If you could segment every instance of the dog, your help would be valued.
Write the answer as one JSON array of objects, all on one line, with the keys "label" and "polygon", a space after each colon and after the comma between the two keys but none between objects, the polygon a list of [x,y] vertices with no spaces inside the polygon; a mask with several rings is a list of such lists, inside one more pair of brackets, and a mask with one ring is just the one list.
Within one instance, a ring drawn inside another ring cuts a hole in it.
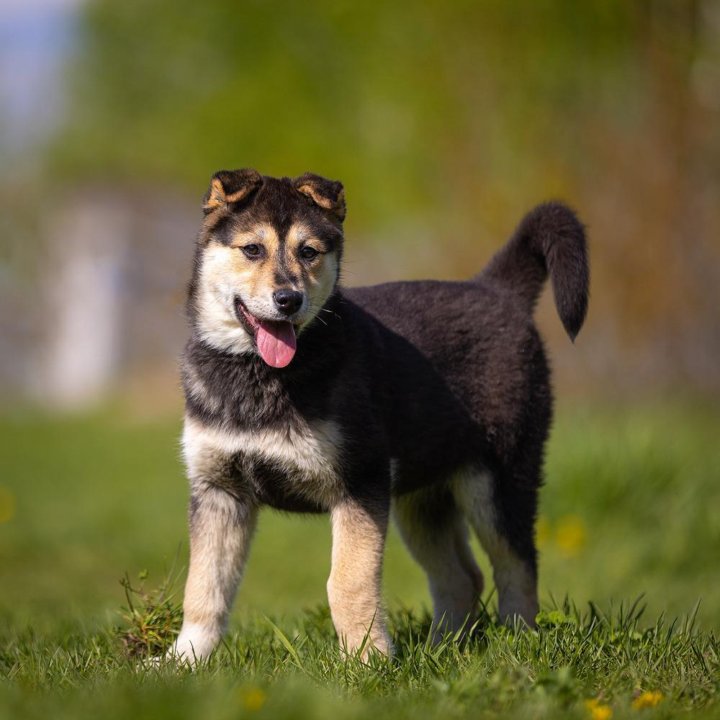
[{"label": "dog", "polygon": [[204,199],[204,221],[197,241],[187,304],[191,333],[181,364],[186,406],[182,445],[190,486],[190,557],[182,629],[169,654],[192,663],[207,657],[221,640],[247,557],[259,509],[265,506],[289,512],[329,512],[332,530],[332,567],[326,588],[332,619],[342,646],[350,653],[393,652],[381,601],[383,549],[391,513],[410,552],[428,576],[436,634],[463,629],[476,612],[484,581],[468,543],[468,524],[491,560],[501,619],[533,626],[537,612],[537,557],[534,532],[545,445],[553,415],[550,373],[540,337],[533,323],[533,310],[547,276],[552,283],[557,311],[572,341],[584,322],[588,304],[589,271],[584,227],[569,208],[558,202],[543,203],[527,214],[507,243],[480,273],[468,281],[397,282],[354,289],[340,288],[346,207],[343,184],[309,173],[294,179],[268,177],[248,169],[216,172]]}]

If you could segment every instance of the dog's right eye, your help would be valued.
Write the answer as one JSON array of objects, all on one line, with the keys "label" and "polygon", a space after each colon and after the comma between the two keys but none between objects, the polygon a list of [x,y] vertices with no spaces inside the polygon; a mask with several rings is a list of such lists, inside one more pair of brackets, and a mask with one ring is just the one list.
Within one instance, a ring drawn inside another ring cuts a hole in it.
[{"label": "dog's right eye", "polygon": [[262,247],[257,244],[247,244],[249,245],[242,246],[241,249],[245,255],[249,258],[258,258],[262,253]]}]

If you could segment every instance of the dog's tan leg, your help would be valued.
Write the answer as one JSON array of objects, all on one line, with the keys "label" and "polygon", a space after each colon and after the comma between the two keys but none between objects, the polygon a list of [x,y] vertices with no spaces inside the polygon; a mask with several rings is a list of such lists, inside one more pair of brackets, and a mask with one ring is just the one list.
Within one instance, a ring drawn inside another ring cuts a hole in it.
[{"label": "dog's tan leg", "polygon": [[432,488],[396,497],[393,502],[395,520],[401,535],[411,554],[427,574],[434,610],[433,624],[435,641],[440,640],[445,632],[455,632],[473,621],[483,588],[483,579],[468,543],[466,524],[450,492],[445,488]]},{"label": "dog's tan leg", "polygon": [[349,651],[357,651],[364,643],[363,658],[373,648],[385,654],[392,653],[392,646],[386,628],[381,599],[381,582],[383,553],[388,520],[388,508],[369,508],[351,500],[344,500],[331,510],[331,518],[333,539],[331,572],[327,585],[328,596],[332,618],[341,643]]},{"label": "dog's tan leg", "polygon": [[257,510],[251,503],[239,500],[221,488],[208,484],[193,487],[190,518],[190,562],[183,605],[184,615],[181,632],[169,655],[192,663],[208,656],[221,639],[236,590],[243,571],[256,521]]},{"label": "dog's tan leg", "polygon": [[[538,610],[536,570],[531,559],[521,557],[513,548],[506,537],[498,531],[496,515],[492,495],[492,480],[488,474],[474,471],[456,479],[453,486],[457,501],[467,516],[492,564],[494,581],[497,589],[500,619],[505,622],[513,622],[516,618],[523,620],[529,627],[534,627]],[[532,536],[532,527],[528,527],[527,532]]]}]

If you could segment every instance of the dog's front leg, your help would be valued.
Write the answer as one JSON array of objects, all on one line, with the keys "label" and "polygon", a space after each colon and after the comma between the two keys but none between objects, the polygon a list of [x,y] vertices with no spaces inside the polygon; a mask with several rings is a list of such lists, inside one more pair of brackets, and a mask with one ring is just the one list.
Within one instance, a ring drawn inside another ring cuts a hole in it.
[{"label": "dog's front leg", "polygon": [[190,519],[190,562],[183,607],[184,615],[182,628],[177,640],[169,653],[172,657],[193,663],[208,656],[219,642],[225,629],[229,613],[245,563],[256,522],[257,508],[250,500],[243,500],[210,483],[201,483],[192,488]]},{"label": "dog's front leg", "polygon": [[332,566],[327,588],[331,615],[342,646],[351,652],[363,648],[362,657],[366,657],[373,648],[385,654],[391,654],[392,648],[386,628],[381,599],[381,583],[383,554],[388,521],[389,508],[383,503],[378,505],[364,504],[352,499],[345,499],[331,509],[333,543],[332,550]]}]

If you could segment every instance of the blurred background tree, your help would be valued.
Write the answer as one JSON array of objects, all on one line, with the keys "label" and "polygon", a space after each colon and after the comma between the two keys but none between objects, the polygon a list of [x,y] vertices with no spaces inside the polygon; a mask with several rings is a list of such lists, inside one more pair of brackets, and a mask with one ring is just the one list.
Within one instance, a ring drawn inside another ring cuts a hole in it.
[{"label": "blurred background tree", "polygon": [[[484,1],[366,3],[334,2],[148,0],[142,4],[92,0],[78,7],[64,84],[64,114],[27,173],[4,172],[1,203],[16,220],[7,233],[8,246],[30,236],[24,250],[9,252],[8,275],[25,266],[29,280],[15,293],[10,325],[25,317],[24,343],[8,348],[8,357],[43,357],[46,366],[65,351],[65,366],[78,368],[100,341],[79,350],[78,334],[61,328],[99,326],[87,308],[101,308],[116,331],[107,341],[93,397],[131,379],[175,392],[173,359],[184,332],[180,309],[200,197],[213,170],[254,165],[266,174],[295,175],[310,169],[345,182],[349,205],[347,283],[427,276],[463,278],[479,269],[532,203],[554,196],[569,201],[589,225],[594,282],[589,323],[574,349],[568,345],[548,301],[539,309],[560,382],[584,394],[617,386],[622,392],[720,392],[720,291],[720,7],[711,0],[592,0]],[[93,284],[77,278],[91,276],[98,262],[109,280]],[[47,369],[12,383],[14,388],[32,386]],[[51,398],[56,371],[40,393]],[[62,309],[71,296],[84,311]],[[71,252],[67,236],[83,238]],[[84,369],[68,392],[83,384]],[[63,288],[49,298],[47,285]]]}]

